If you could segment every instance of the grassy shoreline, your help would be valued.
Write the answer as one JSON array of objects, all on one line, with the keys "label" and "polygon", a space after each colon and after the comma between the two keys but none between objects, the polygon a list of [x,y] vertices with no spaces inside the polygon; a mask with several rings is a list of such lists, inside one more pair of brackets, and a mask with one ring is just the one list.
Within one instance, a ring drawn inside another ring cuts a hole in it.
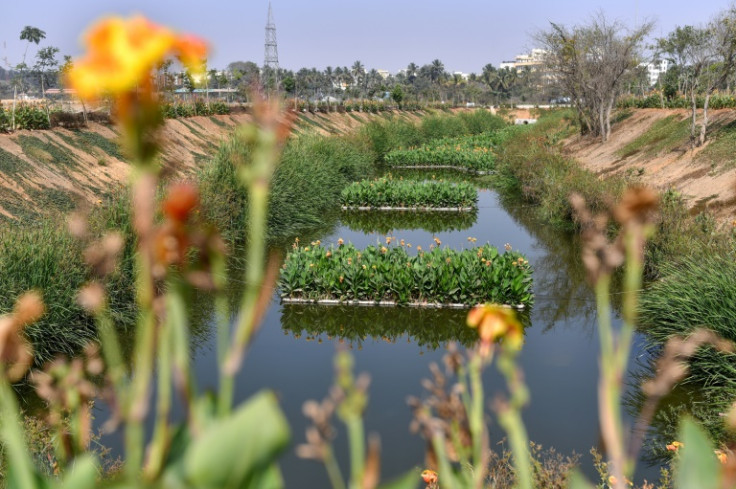
[{"label": "grassy shoreline", "polygon": [[[707,213],[691,214],[678,191],[668,190],[661,195],[660,215],[655,234],[648,242],[645,252],[645,275],[648,283],[641,294],[640,331],[646,335],[651,356],[656,356],[665,341],[673,336],[688,336],[695,328],[706,325],[727,339],[736,341],[736,331],[732,319],[734,299],[729,294],[717,293],[717,301],[710,292],[723,290],[724,283],[731,283],[736,275],[733,263],[736,256],[736,242],[734,232],[719,228],[714,218]],[[598,177],[563,152],[561,141],[575,132],[574,120],[565,110],[546,114],[536,124],[515,132],[500,149],[494,185],[504,199],[519,199],[532,206],[536,218],[576,232],[580,229],[574,219],[568,196],[574,192],[582,195],[594,213],[608,208],[610,203],[617,201],[626,185],[637,184],[635,180],[619,176]],[[702,348],[690,363],[690,374],[684,383],[699,386],[710,405],[704,410],[702,404],[694,408],[683,405],[682,409],[689,411],[707,427],[714,438],[723,440],[726,433],[719,412],[725,412],[736,395],[736,377],[730,376],[734,356]]]}]

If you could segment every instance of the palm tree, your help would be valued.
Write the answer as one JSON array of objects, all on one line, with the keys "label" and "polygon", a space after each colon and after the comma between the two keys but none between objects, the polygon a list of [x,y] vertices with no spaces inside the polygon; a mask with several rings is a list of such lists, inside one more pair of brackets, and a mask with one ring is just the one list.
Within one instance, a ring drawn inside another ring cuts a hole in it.
[{"label": "palm tree", "polygon": [[431,81],[439,85],[444,77],[445,71],[443,63],[438,59],[432,61],[430,68],[430,77]]},{"label": "palm tree", "polygon": [[407,78],[407,79],[412,86],[417,76],[417,73],[419,69],[419,66],[412,62],[407,66],[406,72]]},{"label": "palm tree", "polygon": [[[359,61],[355,61],[352,66],[351,71],[353,75],[355,84],[362,85],[365,78],[365,68],[363,64]],[[360,96],[363,97],[362,91]]]}]

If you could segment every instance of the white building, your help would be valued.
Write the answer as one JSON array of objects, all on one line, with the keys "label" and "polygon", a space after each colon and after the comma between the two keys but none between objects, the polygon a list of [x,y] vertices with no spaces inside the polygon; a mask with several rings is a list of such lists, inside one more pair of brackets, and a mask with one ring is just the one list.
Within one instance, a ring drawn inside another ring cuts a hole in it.
[{"label": "white building", "polygon": [[669,67],[669,61],[667,59],[649,63],[641,63],[639,66],[646,68],[650,87],[651,86],[654,86],[657,82],[659,78],[662,74],[666,73]]},{"label": "white building", "polygon": [[513,61],[502,61],[499,66],[500,69],[509,68],[509,69],[513,68],[520,69],[525,67],[536,68],[543,65],[546,51],[542,49],[535,48],[530,51],[532,52],[516,55]]}]

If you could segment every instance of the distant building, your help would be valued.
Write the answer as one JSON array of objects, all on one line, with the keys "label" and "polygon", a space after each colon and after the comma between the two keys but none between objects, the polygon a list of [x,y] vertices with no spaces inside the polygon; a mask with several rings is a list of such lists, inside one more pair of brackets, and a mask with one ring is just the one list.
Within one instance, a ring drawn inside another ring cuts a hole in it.
[{"label": "distant building", "polygon": [[376,70],[379,76],[384,80],[388,78],[390,74],[388,70],[381,69],[377,69],[379,70]]},{"label": "distant building", "polygon": [[509,68],[521,69],[522,68],[529,67],[536,70],[544,64],[544,58],[546,54],[545,50],[536,48],[531,50],[531,52],[517,55],[513,61],[502,61],[499,66],[500,69]]},{"label": "distant building", "polygon": [[453,77],[457,75],[459,75],[463,80],[468,81],[470,74],[459,71],[455,71],[454,73],[453,71]]},{"label": "distant building", "polygon": [[638,66],[646,68],[649,84],[650,86],[654,86],[658,81],[660,76],[666,73],[669,67],[669,60],[659,60],[659,61],[647,63],[642,63]]}]

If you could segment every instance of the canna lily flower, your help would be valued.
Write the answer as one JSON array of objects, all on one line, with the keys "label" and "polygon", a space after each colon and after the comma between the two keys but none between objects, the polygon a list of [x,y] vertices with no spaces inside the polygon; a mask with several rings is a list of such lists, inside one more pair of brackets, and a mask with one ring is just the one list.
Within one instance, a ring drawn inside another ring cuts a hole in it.
[{"label": "canna lily flower", "polygon": [[428,469],[421,472],[421,476],[423,481],[430,487],[436,486],[438,480],[438,476],[437,472]]},{"label": "canna lily flower", "polygon": [[684,444],[678,441],[674,441],[670,444],[666,445],[666,450],[671,451],[677,452],[680,448],[684,446]]},{"label": "canna lily flower", "polygon": [[727,461],[728,457],[727,453],[722,450],[714,450],[714,452],[716,456],[721,464],[725,464]]},{"label": "canna lily flower", "polygon": [[514,350],[520,349],[523,341],[523,328],[512,309],[506,308],[496,304],[483,304],[475,306],[468,314],[467,319],[468,326],[478,329],[481,342],[481,347],[480,352],[482,356],[488,356],[493,343],[502,339],[505,345]]},{"label": "canna lily flower", "polygon": [[175,56],[187,67],[194,72],[201,73],[204,68],[203,60],[207,52],[207,45],[196,37],[176,34],[168,28],[155,24],[141,16],[137,16],[127,19],[115,17],[102,20],[88,31],[84,40],[88,50],[86,56],[76,62],[68,74],[68,81],[82,99],[94,99],[106,92],[115,95],[120,95],[133,91],[136,87],[149,85],[151,72],[170,56]]}]

